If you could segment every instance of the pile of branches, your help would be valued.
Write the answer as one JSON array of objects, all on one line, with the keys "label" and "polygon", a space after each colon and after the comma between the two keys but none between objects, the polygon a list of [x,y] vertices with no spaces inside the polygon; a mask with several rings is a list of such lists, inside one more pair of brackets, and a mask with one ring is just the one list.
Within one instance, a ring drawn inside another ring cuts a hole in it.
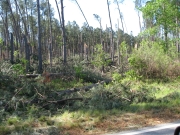
[{"label": "pile of branches", "polygon": [[40,82],[34,81],[34,79],[20,78],[14,78],[2,75],[0,77],[0,90],[1,94],[0,99],[0,109],[3,109],[4,111],[11,112],[18,111],[16,110],[27,111],[28,107],[33,105],[40,109],[50,110],[54,110],[61,109],[67,107],[71,109],[87,108],[88,109],[105,109],[120,108],[125,105],[130,104],[134,102],[143,102],[154,98],[149,94],[148,90],[143,90],[132,91],[132,90],[129,84],[120,84],[112,85],[108,88],[105,84],[110,82],[104,82],[104,81],[93,84],[79,88],[74,88],[66,90],[55,90],[52,85],[44,84]]},{"label": "pile of branches", "polygon": [[43,82],[37,81],[36,82],[34,78],[25,78],[21,76],[20,77],[15,77],[5,76],[1,74],[0,77],[0,90],[1,94],[0,99],[0,109],[2,109],[9,112],[16,110],[26,110],[27,106],[31,106],[34,105],[39,107],[40,108],[47,109],[58,108],[63,106],[69,102],[69,101],[73,102],[77,100],[82,101],[84,97],[71,97],[72,93],[74,93],[78,91],[86,91],[99,84],[93,84],[89,86],[85,86],[81,88],[74,88],[66,90],[54,90],[53,86],[50,84],[44,84]]}]

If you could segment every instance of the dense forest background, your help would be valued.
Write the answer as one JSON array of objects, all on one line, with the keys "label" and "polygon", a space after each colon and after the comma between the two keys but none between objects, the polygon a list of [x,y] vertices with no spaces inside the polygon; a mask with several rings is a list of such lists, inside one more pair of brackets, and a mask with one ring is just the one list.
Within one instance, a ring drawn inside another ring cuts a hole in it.
[{"label": "dense forest background", "polygon": [[[13,62],[23,58],[28,61],[30,61],[34,58],[39,56],[38,48],[41,46],[42,55],[44,63],[49,63],[51,66],[53,62],[57,62],[58,59],[63,58],[67,53],[67,58],[71,58],[75,56],[79,56],[82,60],[87,59],[85,60],[91,59],[95,49],[94,49],[97,44],[101,44],[105,52],[110,55],[114,55],[118,50],[118,46],[124,41],[126,42],[129,48],[136,43],[135,38],[131,35],[124,33],[124,29],[122,30],[118,29],[118,25],[116,30],[112,30],[111,27],[107,27],[104,31],[101,27],[101,18],[96,14],[94,14],[95,19],[100,23],[100,28],[94,28],[88,25],[87,19],[82,28],[75,22],[77,21],[69,22],[65,25],[64,43],[63,40],[63,28],[61,14],[62,13],[60,4],[57,4],[60,20],[54,17],[54,10],[49,3],[49,1],[40,1],[40,23],[38,26],[38,16],[37,1],[9,1],[5,0],[1,2],[1,51],[1,55],[0,55],[2,59],[9,59]],[[38,46],[38,29],[40,26],[40,33],[41,37],[40,46]],[[62,51],[65,43],[65,47],[66,51]]]},{"label": "dense forest background", "polygon": [[[148,1],[138,0],[134,1],[135,7],[138,13],[139,19],[139,27],[142,33],[135,37],[124,32],[123,16],[122,15],[119,4],[124,2],[116,0],[111,2],[111,4],[116,4],[119,12],[119,22],[117,22],[117,30],[112,30],[111,16],[109,8],[109,1],[107,1],[107,9],[109,13],[110,27],[108,24],[105,30],[102,29],[100,15],[94,14],[95,19],[99,22],[99,28],[94,28],[88,24],[88,22],[77,0],[75,0],[85,19],[85,24],[81,27],[75,21],[69,22],[65,25],[64,24],[63,1],[56,1],[57,9],[53,9],[48,0],[41,0],[37,7],[38,1],[18,0],[1,0],[1,23],[0,27],[1,31],[0,54],[1,59],[10,59],[12,63],[22,60],[26,60],[26,73],[30,70],[32,64],[31,63],[39,61],[38,63],[40,72],[45,70],[43,66],[47,64],[51,67],[53,63],[62,62],[66,63],[66,59],[78,57],[83,61],[84,60],[90,61],[94,59],[94,55],[96,51],[96,45],[101,43],[103,52],[107,55],[105,60],[111,58],[112,62],[114,62],[114,58],[118,57],[115,63],[119,65],[123,65],[123,56],[126,52],[126,60],[128,59],[128,55],[133,51],[131,50],[140,46],[141,41],[147,41],[152,44],[157,43],[163,48],[165,52],[169,51],[171,47],[176,46],[175,52],[179,53],[179,2],[175,0],[170,2],[168,0]],[[54,10],[57,10],[59,15],[58,19],[54,17]],[[121,25],[123,29],[119,29],[119,25]],[[122,43],[124,43],[124,50]]]},{"label": "dense forest background", "polygon": [[[179,14],[179,1],[143,1],[135,0],[135,6],[138,11],[138,16],[140,11],[143,15],[143,20],[144,24],[139,23],[139,26],[142,32],[139,36],[135,37],[131,35],[124,33],[124,28],[121,14],[118,1],[114,1],[113,4],[117,4],[118,9],[120,16],[119,20],[121,20],[122,30],[118,29],[120,24],[117,24],[117,29],[115,30],[112,29],[110,10],[109,11],[109,15],[111,27],[108,27],[104,30],[102,29],[101,24],[101,17],[95,13],[94,16],[100,24],[100,28],[94,28],[89,25],[84,14],[85,19],[86,21],[82,27],[79,27],[76,21],[69,22],[63,27],[64,19],[62,14],[63,10],[57,2],[57,8],[59,15],[59,19],[54,17],[54,10],[49,3],[49,1],[42,0],[37,8],[37,1],[29,1],[27,0],[23,1],[19,0],[19,1],[2,0],[1,3],[1,51],[1,58],[6,59],[11,59],[12,63],[22,58],[23,58],[30,62],[30,59],[42,55],[44,63],[49,63],[52,67],[52,63],[55,59],[59,59],[63,57],[66,59],[66,53],[68,58],[73,57],[77,55],[84,59],[91,59],[95,49],[94,49],[97,44],[101,44],[103,48],[104,52],[110,55],[113,62],[115,54],[119,54],[118,56],[120,57],[120,49],[119,45],[124,41],[126,44],[127,53],[131,53],[131,48],[138,47],[140,43],[140,41],[148,39],[153,42],[161,42],[163,48],[166,52],[172,45],[176,45],[177,49],[177,52],[179,52],[178,38],[179,38],[178,20]],[[38,14],[38,10],[40,10],[40,18],[38,19]],[[38,47],[42,52],[42,54],[39,54]],[[81,11],[83,12],[77,1],[76,1]],[[38,45],[39,35],[41,40]],[[107,0],[107,7],[110,6]],[[63,36],[63,29],[64,27],[64,39]],[[40,24],[38,24],[38,20],[40,21]],[[140,15],[138,19],[141,19]],[[40,31],[37,29],[40,28]]]}]

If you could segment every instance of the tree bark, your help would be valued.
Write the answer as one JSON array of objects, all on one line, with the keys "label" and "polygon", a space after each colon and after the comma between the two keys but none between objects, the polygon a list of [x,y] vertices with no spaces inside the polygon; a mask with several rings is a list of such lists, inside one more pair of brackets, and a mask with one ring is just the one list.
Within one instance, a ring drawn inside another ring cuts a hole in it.
[{"label": "tree bark", "polygon": [[29,44],[27,43],[27,39],[26,35],[24,35],[24,39],[25,51],[25,57],[27,62],[26,65],[26,72],[28,72],[30,67],[30,57]]},{"label": "tree bark", "polygon": [[37,4],[38,16],[38,72],[41,73],[42,73],[43,70],[42,65],[42,59],[41,46],[41,26],[40,21],[41,23],[40,16],[40,9],[39,0],[37,0]]},{"label": "tree bark", "polygon": [[61,11],[62,19],[62,23],[63,37],[63,61],[65,65],[67,61],[67,59],[66,54],[67,56],[66,51],[66,40],[65,31],[64,18],[64,13],[63,0],[61,0]]},{"label": "tree bark", "polygon": [[11,62],[13,65],[14,61],[14,51],[13,38],[13,33],[11,33]]},{"label": "tree bark", "polygon": [[48,7],[49,21],[49,28],[50,28],[49,32],[50,36],[49,47],[49,57],[50,63],[50,67],[52,67],[52,48],[53,44],[51,43],[53,43],[52,34],[52,25],[51,16],[50,7],[49,0],[47,1],[48,3]]},{"label": "tree bark", "polygon": [[124,29],[123,22],[120,10],[119,5],[117,0],[116,1],[116,2],[118,9],[119,13],[122,26],[123,32],[124,35]]},{"label": "tree bark", "polygon": [[110,11],[109,4],[108,0],[107,0],[107,4],[108,8],[109,18],[111,29],[111,56],[113,63],[114,61],[114,48],[113,37],[113,33],[112,24]]},{"label": "tree bark", "polygon": [[83,16],[85,19],[88,26],[89,28],[89,24],[84,14],[84,13],[81,8],[78,2],[77,1],[77,0],[74,1],[77,3],[77,4],[80,10],[83,15]]}]

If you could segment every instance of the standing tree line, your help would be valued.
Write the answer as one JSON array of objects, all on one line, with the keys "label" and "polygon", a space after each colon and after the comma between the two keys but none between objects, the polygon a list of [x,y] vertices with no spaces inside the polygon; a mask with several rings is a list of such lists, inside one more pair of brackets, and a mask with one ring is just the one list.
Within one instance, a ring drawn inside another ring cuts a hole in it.
[{"label": "standing tree line", "polygon": [[[95,21],[99,21],[99,28],[94,28],[90,25],[77,0],[75,2],[81,11],[85,19],[85,23],[80,27],[75,21],[64,24],[63,0],[59,1],[55,0],[57,6],[53,8],[52,7],[48,0],[1,0],[0,3],[1,6],[0,11],[0,55],[1,59],[7,59],[14,63],[25,60],[26,66],[26,71],[28,72],[31,64],[38,61],[39,68],[39,72],[42,72],[44,63],[48,64],[52,66],[56,59],[60,62],[66,63],[69,58],[73,58],[75,56],[79,56],[81,60],[91,60],[94,53],[95,53],[97,44],[101,44],[104,52],[108,54],[112,61],[114,61],[114,57],[118,55],[119,59],[122,54],[118,53],[122,50],[122,46],[118,46],[124,41],[126,42],[126,54],[130,53],[135,43],[141,40],[146,40],[154,42],[160,42],[160,43],[166,52],[171,46],[175,45],[178,53],[180,49],[179,44],[179,27],[180,5],[178,0],[135,0],[135,9],[137,10],[137,14],[139,18],[139,25],[141,33],[137,38],[124,32],[124,27],[123,18],[120,5],[122,1],[114,0],[113,2],[117,7],[119,15],[117,18],[117,25],[116,29],[112,29],[111,12],[111,8],[112,0],[106,0],[109,19],[110,20],[105,30],[101,27],[101,17],[94,12]],[[58,11],[59,19],[55,18],[54,13],[56,9]],[[121,24],[122,30],[118,28]],[[117,61],[120,65],[120,60]]]},{"label": "standing tree line", "polygon": [[[58,59],[58,62],[62,60],[65,64],[68,58],[72,58],[77,55],[81,58],[81,60],[85,59],[89,60],[94,53],[96,44],[101,44],[103,49],[106,53],[110,54],[112,60],[114,60],[114,56],[117,51],[118,45],[115,45],[115,40],[118,40],[119,44],[126,40],[127,45],[131,45],[132,39],[132,35],[128,35],[118,28],[115,30],[112,29],[112,25],[103,30],[101,25],[100,16],[94,14],[95,18],[100,22],[100,28],[94,28],[88,24],[88,22],[77,0],[76,2],[82,13],[86,21],[81,28],[75,21],[64,24],[63,0],[59,1],[55,0],[56,4],[56,8],[52,8],[48,0],[1,0],[0,3],[1,6],[0,11],[0,55],[1,59],[10,59],[12,64],[24,60],[26,64],[26,71],[28,72],[30,68],[31,63],[36,61],[39,66],[38,69],[39,73],[43,71],[43,63],[49,64],[51,67],[55,60]],[[55,18],[54,13],[55,10],[57,10],[59,15],[59,19]],[[107,0],[107,4],[109,13],[109,18],[111,22],[111,19],[109,5],[108,0]]]}]

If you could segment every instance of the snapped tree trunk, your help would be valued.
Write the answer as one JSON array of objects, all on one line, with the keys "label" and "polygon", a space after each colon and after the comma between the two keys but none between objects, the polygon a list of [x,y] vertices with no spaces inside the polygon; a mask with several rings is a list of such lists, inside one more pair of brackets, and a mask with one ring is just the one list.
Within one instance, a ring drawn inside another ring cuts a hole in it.
[{"label": "snapped tree trunk", "polygon": [[122,26],[123,32],[124,34],[124,27],[122,17],[120,10],[118,1],[116,0],[116,2],[118,9],[119,13]]},{"label": "snapped tree trunk", "polygon": [[89,28],[89,24],[81,8],[78,2],[77,1],[77,0],[74,1],[77,3],[77,4],[80,10],[83,15],[84,19],[85,19],[88,26]]},{"label": "snapped tree trunk", "polygon": [[[59,7],[57,1],[58,0],[55,0],[57,9],[58,10],[58,14],[60,23],[60,25],[62,25],[61,16],[59,9]],[[62,26],[61,27],[62,29]]]}]

